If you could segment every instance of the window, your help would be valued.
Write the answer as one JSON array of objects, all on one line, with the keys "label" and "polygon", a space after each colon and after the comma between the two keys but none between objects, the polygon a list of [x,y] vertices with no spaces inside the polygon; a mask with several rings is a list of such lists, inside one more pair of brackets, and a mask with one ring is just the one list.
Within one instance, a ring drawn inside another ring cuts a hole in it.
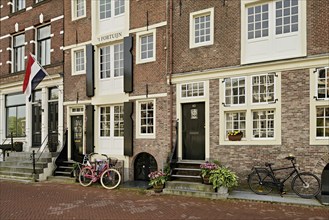
[{"label": "window", "polygon": [[253,138],[273,138],[274,136],[274,112],[273,110],[267,111],[253,111]]},{"label": "window", "polygon": [[246,131],[245,133],[246,127],[246,112],[228,112],[230,113],[226,113],[225,118],[226,116],[226,130],[225,128],[226,133],[233,131],[242,131],[244,138],[246,135]]},{"label": "window", "polygon": [[116,137],[123,136],[124,132],[124,128],[123,113],[123,106],[114,106],[114,136]]},{"label": "window", "polygon": [[16,72],[21,71],[25,69],[25,35],[23,34],[15,36],[14,35],[13,42],[13,64],[14,72]]},{"label": "window", "polygon": [[190,14],[190,48],[214,44],[213,43],[213,26],[214,22],[213,20],[214,8],[209,8],[211,9],[208,9],[196,12]]},{"label": "window", "polygon": [[6,137],[10,137],[11,133],[14,137],[21,137],[25,136],[25,127],[26,119],[25,110],[26,112],[25,103],[25,95],[23,94],[12,94],[10,95],[6,95],[5,99],[6,103]]},{"label": "window", "polygon": [[85,17],[86,15],[85,9],[86,7],[86,1],[84,0],[73,0],[72,3],[72,19],[75,20],[73,19],[78,19],[82,17]]},{"label": "window", "polygon": [[329,98],[329,66],[315,69],[310,69],[310,76],[311,74],[310,81],[311,86],[310,95],[310,144],[317,145],[328,145],[329,137],[329,106],[328,102]]},{"label": "window", "polygon": [[323,68],[319,69],[316,73],[317,77],[317,98],[320,99],[329,99],[329,67],[325,68]]},{"label": "window", "polygon": [[220,142],[223,144],[236,144],[232,142],[228,142],[227,133],[233,131],[243,131],[243,144],[281,144],[281,132],[280,128],[281,124],[280,105],[279,101],[280,97],[280,92],[275,89],[280,88],[279,84],[281,77],[278,73],[270,73],[266,74],[243,76],[227,78],[223,79],[223,83],[220,84],[221,90],[220,102],[223,106],[220,110],[220,131],[222,132],[220,135]]},{"label": "window", "polygon": [[142,138],[155,138],[155,101],[153,100],[146,100],[148,101],[143,101],[137,102],[138,106],[138,117],[139,117],[137,125],[138,127],[138,132],[137,137]]},{"label": "window", "polygon": [[140,104],[141,117],[140,122],[141,130],[141,134],[153,134],[154,132],[154,113],[153,102],[146,102]]},{"label": "window", "polygon": [[241,78],[229,78],[225,80],[225,103],[226,105],[237,104],[244,104],[245,102],[245,78],[243,77],[239,77]]},{"label": "window", "polygon": [[282,0],[276,2],[276,8],[275,6],[276,14],[276,34],[278,35],[293,32],[297,32],[298,30],[298,0]]},{"label": "window", "polygon": [[269,26],[268,22],[269,16],[268,8],[268,4],[264,4],[262,5],[254,6],[248,8],[248,39],[252,39],[257,38],[268,36]]},{"label": "window", "polygon": [[[101,21],[103,19],[111,18],[113,16],[117,16],[123,14],[125,11],[125,0],[114,0],[116,1],[108,0],[100,0],[99,5],[100,17]],[[114,13],[113,15],[112,10],[114,7]]]},{"label": "window", "polygon": [[50,34],[51,34],[50,26],[48,25],[49,26],[45,26],[38,29],[37,34],[37,54],[38,60],[41,65],[46,65],[50,64],[51,60],[50,61],[51,47],[51,38]]},{"label": "window", "polygon": [[321,138],[329,138],[329,107],[317,107],[316,110],[316,137]]},{"label": "window", "polygon": [[136,40],[137,45],[136,47],[137,49],[136,54],[137,52],[136,60],[137,58],[137,63],[143,63],[155,61],[156,53],[156,33],[155,28],[154,30],[138,33],[137,34],[137,42]]},{"label": "window", "polygon": [[118,77],[123,76],[123,45],[121,42],[120,44],[112,45],[100,48],[100,75],[101,79],[104,79],[114,77]]},{"label": "window", "polygon": [[307,1],[301,0],[270,0],[266,1],[260,0],[249,0],[247,1],[241,1],[241,63],[244,64],[291,58],[306,56],[307,54],[307,38],[306,34],[307,30],[306,19],[306,15]]},{"label": "window", "polygon": [[13,12],[16,12],[25,8],[25,0],[13,0]]},{"label": "window", "polygon": [[109,107],[101,107],[100,110],[100,136],[102,137],[106,136],[110,136],[110,118],[111,108]]},{"label": "window", "polygon": [[123,116],[124,114],[122,105],[118,105],[114,106],[109,106],[101,107],[100,110],[100,136],[103,137],[123,137],[124,131],[124,123]]},{"label": "window", "polygon": [[85,72],[85,52],[84,48],[79,48],[72,50],[72,61],[73,59],[72,66],[72,75],[84,74]]},{"label": "window", "polygon": [[266,74],[268,75],[253,76],[252,79],[252,96],[253,94],[252,101],[254,103],[261,103],[274,101],[274,75],[272,74]]},{"label": "window", "polygon": [[181,97],[185,98],[190,97],[197,97],[204,96],[204,82],[196,82],[198,83],[194,83],[182,84],[181,87]]}]

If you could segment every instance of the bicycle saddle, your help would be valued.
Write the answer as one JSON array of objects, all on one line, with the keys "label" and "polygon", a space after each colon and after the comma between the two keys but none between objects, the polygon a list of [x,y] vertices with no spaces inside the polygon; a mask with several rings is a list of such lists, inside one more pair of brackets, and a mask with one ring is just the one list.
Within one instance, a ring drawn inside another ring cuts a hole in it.
[{"label": "bicycle saddle", "polygon": [[290,154],[286,157],[285,158],[285,159],[290,160],[294,160],[295,158],[295,156],[291,154]]},{"label": "bicycle saddle", "polygon": [[267,163],[266,161],[265,166],[268,167],[274,165],[274,163]]}]

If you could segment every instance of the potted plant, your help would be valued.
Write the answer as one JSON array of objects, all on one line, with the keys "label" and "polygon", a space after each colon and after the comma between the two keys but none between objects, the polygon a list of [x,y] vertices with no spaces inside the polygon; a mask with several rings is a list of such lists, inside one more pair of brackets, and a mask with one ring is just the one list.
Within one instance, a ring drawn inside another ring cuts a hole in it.
[{"label": "potted plant", "polygon": [[242,131],[238,131],[238,130],[236,131],[232,131],[228,132],[228,139],[231,141],[239,141],[241,140],[243,136],[243,132]]},{"label": "potted plant", "polygon": [[208,161],[206,162],[201,164],[200,166],[201,170],[201,174],[202,180],[204,184],[210,184],[209,180],[210,174],[211,171],[217,169],[218,167],[218,163],[212,162],[208,162]]},{"label": "potted plant", "polygon": [[209,180],[212,184],[214,189],[216,189],[218,193],[222,193],[227,194],[228,190],[238,185],[238,177],[236,174],[226,167],[222,166],[223,167],[219,167],[216,169],[211,171]]},{"label": "potted plant", "polygon": [[149,185],[151,185],[156,193],[160,193],[164,187],[166,180],[167,182],[168,175],[160,170],[161,171],[155,171],[150,173],[148,176],[150,179]]}]

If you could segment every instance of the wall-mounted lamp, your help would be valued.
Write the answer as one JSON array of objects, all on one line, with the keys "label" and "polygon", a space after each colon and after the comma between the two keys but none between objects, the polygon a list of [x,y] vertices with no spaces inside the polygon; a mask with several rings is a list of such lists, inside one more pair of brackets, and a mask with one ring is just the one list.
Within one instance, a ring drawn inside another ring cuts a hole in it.
[{"label": "wall-mounted lamp", "polygon": [[40,99],[38,100],[36,105],[41,108],[40,109],[43,113],[44,111],[43,107],[42,109],[42,104]]}]

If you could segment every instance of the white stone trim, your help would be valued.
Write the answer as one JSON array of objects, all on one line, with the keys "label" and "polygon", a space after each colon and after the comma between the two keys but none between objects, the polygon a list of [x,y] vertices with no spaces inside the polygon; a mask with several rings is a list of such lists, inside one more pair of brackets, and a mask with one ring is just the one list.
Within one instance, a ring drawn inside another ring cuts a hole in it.
[{"label": "white stone trim", "polygon": [[64,15],[62,15],[51,19],[50,22],[53,22],[64,18]]},{"label": "white stone trim", "polygon": [[0,18],[0,22],[1,21],[5,20],[9,18],[9,16],[5,16],[5,17]]},{"label": "white stone trim", "polygon": [[66,46],[63,47],[63,50],[70,50],[77,47],[86,46],[87,44],[91,44],[91,41],[87,41],[82,43],[76,44],[74,44]]},{"label": "white stone trim", "polygon": [[136,96],[129,96],[129,100],[138,100],[142,99],[155,98],[161,98],[166,97],[169,95],[166,93],[160,93],[156,94],[149,94],[148,96],[144,95]]}]

